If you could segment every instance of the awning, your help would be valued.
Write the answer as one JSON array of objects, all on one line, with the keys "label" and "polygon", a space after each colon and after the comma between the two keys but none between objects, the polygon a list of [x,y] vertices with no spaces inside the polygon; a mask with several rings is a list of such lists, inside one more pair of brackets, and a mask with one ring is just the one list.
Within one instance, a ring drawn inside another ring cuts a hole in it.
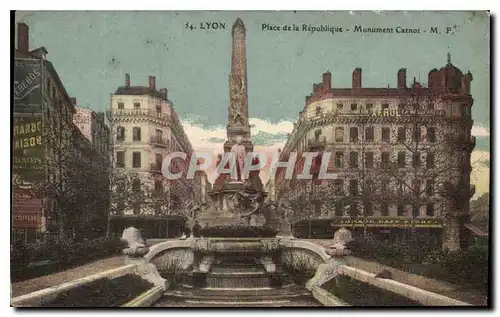
[{"label": "awning", "polygon": [[488,232],[485,232],[480,229],[476,227],[471,224],[465,224],[465,227],[469,229],[474,235],[481,237],[487,237],[489,236]]}]

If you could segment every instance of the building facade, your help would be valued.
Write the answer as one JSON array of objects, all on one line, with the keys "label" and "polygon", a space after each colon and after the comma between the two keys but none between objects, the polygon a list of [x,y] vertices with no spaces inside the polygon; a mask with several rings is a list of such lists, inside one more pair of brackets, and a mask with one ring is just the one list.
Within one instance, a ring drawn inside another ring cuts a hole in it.
[{"label": "building facade", "polygon": [[12,231],[14,240],[29,243],[42,239],[47,231],[59,234],[67,234],[66,215],[70,211],[68,187],[72,148],[73,116],[75,109],[52,63],[46,59],[47,50],[43,47],[33,50],[29,50],[29,27],[25,24],[20,22],[17,26],[18,46],[14,53],[14,125],[12,133],[13,139],[13,183],[14,201]]},{"label": "building facade", "polygon": [[[167,88],[156,90],[155,77],[149,75],[149,86],[130,86],[130,76],[126,74],[125,86],[119,87],[111,97],[111,105],[107,115],[111,125],[113,150],[112,148],[115,179],[127,179],[128,186],[122,182],[115,182],[115,191],[112,213],[116,216],[123,218],[135,219],[139,216],[148,216],[152,219],[166,219],[170,216],[182,215],[190,204],[201,199],[201,183],[199,178],[189,179],[184,176],[175,180],[168,180],[164,178],[161,171],[163,160],[168,153],[175,152],[183,152],[187,154],[188,160],[174,159],[169,167],[173,171],[186,171],[193,149],[168,96]],[[177,222],[175,229],[165,223],[162,229],[155,230],[154,234],[162,237],[166,235],[179,234],[181,230]]]},{"label": "building facade", "polygon": [[91,236],[97,237],[104,236],[108,223],[108,217],[110,210],[111,187],[110,130],[104,121],[104,117],[91,110],[77,106],[76,98],[72,98],[72,101],[75,106],[76,110],[73,120],[74,126],[73,143],[75,167],[74,171],[77,181],[87,190],[81,190],[76,192],[78,215],[76,223],[78,226],[74,231],[83,237],[89,238]]},{"label": "building facade", "polygon": [[[470,91],[471,73],[464,74],[452,64],[449,56],[447,65],[438,70],[434,69],[429,72],[427,87],[415,81],[407,87],[405,68],[397,73],[397,88],[362,88],[362,70],[358,68],[353,71],[351,88],[331,88],[331,73],[324,73],[322,82],[313,86],[313,93],[306,97],[306,104],[281,154],[281,160],[286,160],[293,151],[298,153],[293,179],[287,181],[284,176],[285,169],[278,170],[275,180],[277,196],[302,201],[307,197],[317,197],[322,203],[304,208],[313,214],[304,214],[303,218],[320,220],[313,231],[330,233],[340,227],[352,228],[356,234],[370,232],[383,238],[400,238],[408,232],[418,232],[451,249],[456,249],[467,244],[468,234],[465,225],[469,220],[469,200],[474,193],[474,186],[470,185],[470,156],[476,140],[471,134],[471,108],[473,101]],[[313,180],[299,180],[296,176],[304,167],[303,152],[317,152],[312,165]],[[316,179],[321,163],[326,164],[328,172],[336,174],[335,179],[325,180]],[[309,220],[309,236],[312,226]],[[328,152],[331,157],[322,156]]]}]

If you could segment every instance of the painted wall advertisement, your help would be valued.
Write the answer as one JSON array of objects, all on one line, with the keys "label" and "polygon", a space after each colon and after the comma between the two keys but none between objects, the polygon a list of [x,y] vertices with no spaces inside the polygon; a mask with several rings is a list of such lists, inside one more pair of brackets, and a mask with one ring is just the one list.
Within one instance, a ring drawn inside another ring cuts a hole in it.
[{"label": "painted wall advertisement", "polygon": [[40,113],[42,109],[42,81],[43,61],[28,59],[16,59],[14,66],[14,83],[13,92],[15,113]]},{"label": "painted wall advertisement", "polygon": [[12,134],[13,138],[13,196],[13,228],[39,228],[43,210],[43,201],[39,189],[45,178],[43,162],[44,154],[44,148],[42,140],[42,94],[41,83],[42,65],[41,61],[31,60],[15,60],[14,99],[14,122]]}]

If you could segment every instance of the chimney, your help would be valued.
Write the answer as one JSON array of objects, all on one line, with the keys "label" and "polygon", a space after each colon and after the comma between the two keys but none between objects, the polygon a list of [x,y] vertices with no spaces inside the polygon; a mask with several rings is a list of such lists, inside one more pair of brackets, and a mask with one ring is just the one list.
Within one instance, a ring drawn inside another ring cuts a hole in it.
[{"label": "chimney", "polygon": [[154,91],[155,89],[156,91],[155,82],[155,77],[153,76],[149,76],[149,88]]},{"label": "chimney", "polygon": [[327,72],[323,73],[323,91],[329,91],[331,88],[331,74],[328,70]]},{"label": "chimney", "polygon": [[72,106],[73,105],[75,105],[76,107],[77,103],[77,99],[74,97],[69,98],[71,99]]},{"label": "chimney", "polygon": [[362,69],[360,68],[356,68],[353,73],[352,76],[352,88],[361,88],[362,86]]},{"label": "chimney", "polygon": [[403,68],[398,71],[397,80],[397,87],[398,89],[402,89],[406,88],[406,70],[407,69]]},{"label": "chimney", "polygon": [[29,51],[29,27],[24,23],[18,23],[18,50],[23,53],[28,53]]},{"label": "chimney", "polygon": [[126,72],[125,79],[125,87],[128,87],[126,88],[130,87],[130,75],[127,73]]},{"label": "chimney", "polygon": [[315,94],[319,91],[320,87],[320,84],[314,83],[313,84],[313,93]]}]

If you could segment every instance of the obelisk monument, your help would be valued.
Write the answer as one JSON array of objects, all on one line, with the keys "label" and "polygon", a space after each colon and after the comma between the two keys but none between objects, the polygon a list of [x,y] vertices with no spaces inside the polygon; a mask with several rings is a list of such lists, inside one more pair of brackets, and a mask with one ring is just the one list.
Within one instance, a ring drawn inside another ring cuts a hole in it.
[{"label": "obelisk monument", "polygon": [[246,66],[246,31],[242,20],[238,17],[232,28],[232,48],[231,71],[229,75],[229,86],[230,94],[228,111],[227,140],[224,145],[225,152],[230,151],[232,146],[236,143],[237,138],[241,137],[241,143],[245,146],[246,152],[253,152],[253,145],[250,138],[251,133],[250,129],[248,111],[247,77]]}]

